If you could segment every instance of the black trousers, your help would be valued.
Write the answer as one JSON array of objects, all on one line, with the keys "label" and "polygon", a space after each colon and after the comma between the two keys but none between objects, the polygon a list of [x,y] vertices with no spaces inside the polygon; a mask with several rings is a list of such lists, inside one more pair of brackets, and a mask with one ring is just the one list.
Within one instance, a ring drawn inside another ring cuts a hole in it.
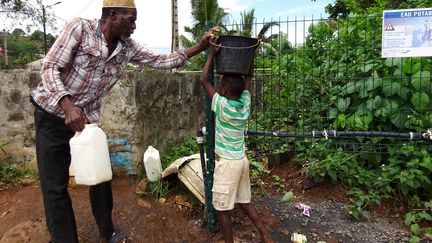
[{"label": "black trousers", "polygon": [[[77,229],[70,196],[68,192],[69,170],[71,159],[69,142],[70,138],[74,135],[74,131],[64,124],[64,120],[50,114],[36,105],[35,113],[36,147],[37,161],[46,219],[47,225],[53,242],[58,243],[78,242]],[[110,238],[113,232],[113,225],[111,215],[113,204],[111,180],[94,186],[90,186],[89,193],[92,211],[102,237]]]}]

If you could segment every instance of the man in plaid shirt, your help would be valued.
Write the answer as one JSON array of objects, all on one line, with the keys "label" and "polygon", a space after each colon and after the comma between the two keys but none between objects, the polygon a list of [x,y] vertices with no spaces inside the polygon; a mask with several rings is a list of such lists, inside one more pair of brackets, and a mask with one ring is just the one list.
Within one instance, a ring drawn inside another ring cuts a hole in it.
[{"label": "man in plaid shirt", "polygon": [[[161,55],[150,52],[142,47],[130,37],[136,27],[137,11],[133,0],[104,0],[102,11],[102,16],[100,20],[89,20],[76,18],[67,23],[63,31],[46,56],[41,70],[42,80],[36,88],[31,91],[31,101],[35,106],[36,147],[38,167],[47,223],[53,242],[78,242],[75,220],[70,197],[67,190],[69,176],[70,156],[69,141],[76,131],[82,131],[86,123],[100,123],[100,114],[101,100],[118,81],[129,61],[136,62],[159,69],[170,69],[184,65],[189,58],[208,48],[210,35],[219,28],[214,28],[204,34],[199,44],[181,51],[165,55]],[[89,188],[92,210],[101,235],[110,242],[126,242],[126,238],[120,231],[115,231],[111,217],[113,203],[111,185],[110,181]]]}]

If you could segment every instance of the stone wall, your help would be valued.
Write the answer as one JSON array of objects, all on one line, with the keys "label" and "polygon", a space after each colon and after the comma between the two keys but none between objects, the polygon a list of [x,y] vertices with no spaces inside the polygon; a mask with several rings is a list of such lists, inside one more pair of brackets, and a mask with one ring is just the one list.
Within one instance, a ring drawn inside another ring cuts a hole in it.
[{"label": "stone wall", "polygon": [[[135,173],[137,164],[142,162],[143,154],[150,144],[162,152],[172,145],[183,140],[194,136],[198,128],[204,126],[204,95],[199,83],[197,75],[176,73],[172,73],[168,71],[146,70],[144,71],[128,71],[105,98],[102,107],[102,128],[106,133],[110,143],[110,154],[113,162],[127,169],[129,173]],[[36,168],[35,151],[35,139],[33,115],[34,108],[29,101],[29,92],[41,79],[38,71],[24,70],[1,70],[0,75],[0,119],[0,145],[4,152],[0,150],[0,160],[4,159],[7,154],[17,166],[24,166],[30,168]]]}]

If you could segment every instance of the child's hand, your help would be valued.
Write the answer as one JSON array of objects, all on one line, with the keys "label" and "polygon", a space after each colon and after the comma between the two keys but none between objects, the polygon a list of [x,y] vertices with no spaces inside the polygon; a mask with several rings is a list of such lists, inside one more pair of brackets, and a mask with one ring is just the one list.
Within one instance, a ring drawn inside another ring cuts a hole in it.
[{"label": "child's hand", "polygon": [[252,78],[254,74],[254,70],[255,66],[253,60],[252,62],[249,69],[247,74],[246,74],[245,78],[250,79],[248,80],[252,79]]},{"label": "child's hand", "polygon": [[214,56],[212,57],[217,56],[218,52],[219,54],[220,49],[218,36],[213,36],[210,38],[210,42],[211,44],[209,50],[209,55]]}]

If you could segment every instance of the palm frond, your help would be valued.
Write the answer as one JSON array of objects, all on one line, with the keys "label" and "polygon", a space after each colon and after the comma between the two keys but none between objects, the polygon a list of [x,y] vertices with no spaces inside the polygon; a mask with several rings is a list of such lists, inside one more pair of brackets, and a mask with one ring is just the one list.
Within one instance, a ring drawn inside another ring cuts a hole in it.
[{"label": "palm frond", "polygon": [[257,36],[260,39],[264,39],[266,32],[270,30],[273,26],[279,26],[279,23],[275,21],[270,21],[272,22],[265,23],[259,32]]}]

